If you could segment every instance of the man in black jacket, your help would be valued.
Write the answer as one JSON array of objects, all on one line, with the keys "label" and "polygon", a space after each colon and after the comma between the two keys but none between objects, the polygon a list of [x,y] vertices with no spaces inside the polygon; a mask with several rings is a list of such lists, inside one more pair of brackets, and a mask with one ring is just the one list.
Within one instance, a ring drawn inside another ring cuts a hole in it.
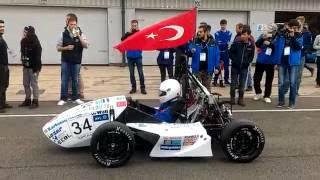
[{"label": "man in black jacket", "polygon": [[5,108],[10,108],[12,107],[7,104],[6,103],[6,91],[9,85],[9,77],[8,58],[7,50],[8,48],[6,42],[3,38],[4,31],[5,29],[5,25],[3,20],[0,20],[0,113],[4,113],[5,112]]},{"label": "man in black jacket", "polygon": [[251,31],[248,25],[242,30],[241,35],[241,41],[237,41],[233,43],[230,49],[230,58],[232,59],[231,78],[231,86],[230,90],[231,102],[233,104],[235,104],[235,92],[236,86],[239,79],[239,95],[238,104],[242,106],[245,106],[244,101],[244,89],[246,81],[248,70],[248,68],[254,57],[255,47],[254,43],[252,43],[249,39],[251,32]]},{"label": "man in black jacket", "polygon": [[57,49],[61,54],[61,93],[60,100],[57,105],[61,106],[65,104],[68,98],[68,87],[69,77],[72,81],[72,99],[75,103],[80,104],[85,103],[81,100],[80,100],[78,87],[80,68],[81,66],[83,49],[88,47],[88,42],[85,36],[82,32],[78,27],[78,20],[76,16],[70,16],[68,20],[68,25],[65,29],[60,38],[57,45]]},{"label": "man in black jacket", "polygon": [[5,112],[5,108],[11,108],[11,106],[7,104],[6,103],[6,92],[9,85],[9,76],[8,59],[8,55],[7,51],[8,47],[6,42],[3,38],[2,36],[4,32],[4,21],[2,20],[0,20],[0,113],[4,113]]}]

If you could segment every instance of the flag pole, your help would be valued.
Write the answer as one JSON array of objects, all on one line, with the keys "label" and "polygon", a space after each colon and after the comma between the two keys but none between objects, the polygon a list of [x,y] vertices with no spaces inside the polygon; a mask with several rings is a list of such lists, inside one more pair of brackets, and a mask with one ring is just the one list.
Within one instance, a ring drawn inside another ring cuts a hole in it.
[{"label": "flag pole", "polygon": [[196,18],[195,29],[195,33],[197,29],[197,24],[198,20],[197,22],[198,18],[198,10],[201,5],[201,0],[194,0],[194,5],[196,9]]},{"label": "flag pole", "polygon": [[[185,98],[187,97],[187,87],[189,72],[189,60],[188,56],[186,56],[185,69],[184,67],[185,74],[183,78],[184,78],[184,82],[183,91],[185,94],[181,95]],[[193,36],[193,44],[195,44],[196,37],[197,31],[197,27],[198,13],[198,9],[201,5],[201,0],[194,0],[194,8],[196,8],[195,26],[194,29],[195,34]],[[188,105],[186,99],[185,100],[185,122],[187,122],[188,118]]]}]

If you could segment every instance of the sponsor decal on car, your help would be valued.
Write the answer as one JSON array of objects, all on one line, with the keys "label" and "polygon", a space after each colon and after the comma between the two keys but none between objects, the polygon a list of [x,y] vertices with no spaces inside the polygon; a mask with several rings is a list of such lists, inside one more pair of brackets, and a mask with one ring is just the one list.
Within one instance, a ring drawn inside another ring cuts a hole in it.
[{"label": "sponsor decal on car", "polygon": [[65,120],[55,123],[51,126],[47,128],[48,129],[44,131],[48,132],[56,128],[56,127],[61,125],[67,122],[66,118]]},{"label": "sponsor decal on car", "polygon": [[127,106],[127,102],[125,101],[118,101],[116,104],[117,107],[123,107]]},{"label": "sponsor decal on car", "polygon": [[186,136],[184,137],[183,146],[187,146],[194,145],[194,144],[198,139],[198,135],[194,135],[192,136]]},{"label": "sponsor decal on car", "polygon": [[91,115],[95,116],[96,115],[100,115],[109,113],[108,112],[108,110],[105,110],[101,111],[96,111],[91,113]]},{"label": "sponsor decal on car", "polygon": [[102,99],[96,100],[96,105],[100,105],[106,103],[108,101],[106,99],[108,98],[104,98]]},{"label": "sponsor decal on car", "polygon": [[181,150],[182,141],[181,137],[165,137],[163,142],[160,146],[160,150]]},{"label": "sponsor decal on car", "polygon": [[63,143],[68,140],[71,136],[72,135],[67,134],[66,135],[59,139],[57,142],[59,145]]},{"label": "sponsor decal on car", "polygon": [[125,100],[126,99],[125,96],[120,96],[116,97],[117,102],[118,101],[121,100]]},{"label": "sponsor decal on car", "polygon": [[49,133],[51,134],[47,137],[51,139],[51,138],[55,137],[54,140],[55,138],[56,140],[56,136],[62,131],[62,127],[59,127],[59,128],[55,130],[51,133]]},{"label": "sponsor decal on car", "polygon": [[93,117],[93,120],[94,122],[105,121],[109,120],[109,114],[107,113],[105,113],[103,114],[94,115]]}]

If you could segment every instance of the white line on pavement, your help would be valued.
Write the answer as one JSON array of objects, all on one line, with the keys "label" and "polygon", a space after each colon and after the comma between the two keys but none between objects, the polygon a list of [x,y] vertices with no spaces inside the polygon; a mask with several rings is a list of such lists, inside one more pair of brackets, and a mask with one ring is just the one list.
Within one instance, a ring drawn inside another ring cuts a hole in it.
[{"label": "white line on pavement", "polygon": [[234,110],[231,112],[238,113],[244,113],[259,112],[320,112],[320,109],[276,109],[266,110],[263,109],[259,110]]}]

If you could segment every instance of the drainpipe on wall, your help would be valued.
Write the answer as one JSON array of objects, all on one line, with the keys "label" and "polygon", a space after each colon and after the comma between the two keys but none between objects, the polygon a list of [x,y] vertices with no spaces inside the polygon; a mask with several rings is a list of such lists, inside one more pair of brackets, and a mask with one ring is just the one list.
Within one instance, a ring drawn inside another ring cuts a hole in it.
[{"label": "drainpipe on wall", "polygon": [[[126,0],[121,0],[121,10],[122,26],[122,35],[126,34],[125,33],[125,21],[126,17],[125,19],[125,14]],[[121,67],[122,67],[126,66],[125,59],[125,53],[122,53],[122,60]]]}]

